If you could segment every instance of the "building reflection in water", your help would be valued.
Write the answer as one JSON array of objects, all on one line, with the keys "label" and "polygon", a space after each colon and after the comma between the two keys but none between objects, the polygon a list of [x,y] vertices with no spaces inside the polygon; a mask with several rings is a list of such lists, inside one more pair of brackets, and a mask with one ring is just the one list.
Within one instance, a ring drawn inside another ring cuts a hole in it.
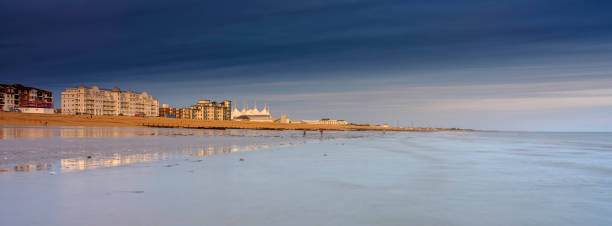
[{"label": "building reflection in water", "polygon": [[119,166],[137,163],[150,162],[152,161],[168,159],[169,155],[168,153],[150,153],[132,154],[124,155],[116,153],[109,157],[99,157],[83,159],[84,158],[69,158],[60,160],[60,165],[61,171],[76,171],[99,168],[106,167],[110,167]]},{"label": "building reflection in water", "polygon": [[25,138],[39,138],[50,137],[55,135],[54,131],[48,129],[42,128],[28,128],[0,127],[0,139],[4,139]]},{"label": "building reflection in water", "polygon": [[246,136],[269,137],[280,137],[280,132],[276,131],[237,130],[218,130],[196,129],[182,129],[178,128],[174,129],[163,128],[115,127],[10,127],[0,126],[0,139],[10,139],[25,138],[27,139],[53,137],[68,137],[72,138],[83,137],[116,137],[139,136],[227,136]]},{"label": "building reflection in water", "polygon": [[85,128],[63,127],[0,127],[0,139],[13,139],[22,138],[29,139],[53,137],[106,137],[127,136],[150,135],[156,135],[155,132],[134,129],[114,128]]},{"label": "building reflection in water", "polygon": [[198,149],[191,150],[191,148],[182,151],[183,155],[177,155],[176,153],[166,152],[158,152],[134,154],[119,154],[117,153],[109,157],[81,158],[69,158],[60,160],[60,167],[62,172],[77,171],[99,168],[122,166],[138,163],[143,163],[171,159],[173,158],[178,159],[188,156],[197,157],[202,157],[219,154],[225,154],[233,152],[251,151],[271,147],[267,144],[257,144],[253,145],[245,145],[241,146],[237,145],[207,145]]},{"label": "building reflection in water", "polygon": [[[9,142],[0,143],[0,148],[11,148],[19,150],[30,151],[34,150],[34,154],[46,150],[45,145],[41,146],[36,143],[22,143],[30,145],[21,146],[19,139],[29,139],[63,137],[116,137],[139,136],[206,136],[247,137],[270,138],[276,139],[271,141],[239,140],[233,140],[237,142],[258,142],[249,144],[237,144],[233,143],[204,145],[200,144],[181,144],[175,149],[170,146],[164,148],[169,152],[157,152],[158,148],[150,148],[131,151],[129,149],[113,151],[105,155],[106,151],[97,153],[88,153],[75,157],[74,153],[83,152],[82,150],[77,150],[80,146],[73,150],[62,150],[63,140],[55,147],[59,153],[67,152],[71,157],[48,161],[21,159],[21,152],[3,153],[14,155],[12,160],[7,160],[6,156],[0,160],[0,173],[6,172],[51,171],[75,171],[106,167],[111,167],[169,159],[174,158],[179,160],[183,158],[187,159],[235,152],[248,151],[269,148],[269,142],[282,147],[294,144],[294,142],[278,141],[280,139],[302,138],[301,134],[292,132],[241,130],[207,130],[185,129],[148,128],[86,127],[34,127],[0,126],[0,140],[14,140]],[[225,141],[211,140],[213,142],[226,142],[233,138],[224,138]],[[23,161],[23,163],[9,162],[14,160]],[[43,159],[49,159],[43,154]],[[91,154],[91,158],[86,157]],[[129,142],[132,140],[123,140]]]},{"label": "building reflection in water", "polygon": [[[47,170],[51,169],[52,165],[53,164],[44,163],[40,163],[42,164],[28,164],[15,166],[13,167],[13,171],[18,172],[25,172],[43,170]],[[6,169],[2,169],[3,172],[7,172],[11,170]]]},{"label": "building reflection in water", "polygon": [[[139,163],[143,163],[171,159],[181,159],[187,157],[203,157],[220,154],[226,154],[234,152],[242,152],[268,148],[272,146],[265,144],[253,144],[251,145],[206,145],[202,147],[194,148],[185,148],[181,153],[163,152],[148,152],[144,149],[144,153],[130,154],[122,154],[116,153],[109,156],[93,156],[90,158],[65,158],[59,160],[59,171],[64,172],[88,170],[89,169],[104,168],[129,165]],[[0,168],[0,173],[5,172],[23,172],[49,170],[53,169],[52,164],[46,163],[37,164],[34,163],[15,166],[11,168]]]},{"label": "building reflection in water", "polygon": [[253,144],[251,145],[241,145],[243,146],[235,145],[230,145],[226,146],[220,145],[208,145],[204,147],[197,149],[193,150],[189,149],[183,151],[183,153],[192,156],[200,157],[204,156],[208,156],[218,154],[225,154],[233,152],[238,152],[251,151],[261,149],[269,148],[271,146],[267,144]]}]

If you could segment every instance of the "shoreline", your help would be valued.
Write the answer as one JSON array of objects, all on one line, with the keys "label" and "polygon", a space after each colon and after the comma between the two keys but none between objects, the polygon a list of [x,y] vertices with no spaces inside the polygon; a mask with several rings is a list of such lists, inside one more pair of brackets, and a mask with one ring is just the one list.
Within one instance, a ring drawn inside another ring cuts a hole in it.
[{"label": "shoreline", "polygon": [[73,126],[96,127],[151,127],[174,128],[209,129],[244,129],[267,130],[320,130],[343,131],[395,131],[418,132],[461,131],[459,132],[474,131],[476,130],[451,128],[406,128],[375,126],[361,125],[320,125],[314,124],[292,123],[262,122],[240,121],[214,121],[186,119],[151,117],[111,116],[81,115],[43,114],[8,112],[0,112],[0,125],[27,126]]},{"label": "shoreline", "polygon": [[[46,171],[52,171],[56,173],[122,166],[145,162],[149,163],[170,160],[182,160],[188,158],[197,158],[201,159],[209,156],[240,152],[245,152],[273,148],[290,147],[310,143],[367,137],[369,132],[331,131],[322,136],[317,133],[313,133],[303,136],[300,131],[266,131],[228,130],[220,131],[181,129],[162,129],[142,127],[72,127],[50,126],[45,127],[35,126],[0,126],[0,173]],[[128,145],[128,148],[116,148],[127,143],[138,145]]]}]

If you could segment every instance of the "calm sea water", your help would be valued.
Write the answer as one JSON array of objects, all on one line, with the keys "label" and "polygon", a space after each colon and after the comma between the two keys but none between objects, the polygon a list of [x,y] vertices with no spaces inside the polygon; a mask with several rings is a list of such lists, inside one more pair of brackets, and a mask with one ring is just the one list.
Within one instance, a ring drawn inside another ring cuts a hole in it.
[{"label": "calm sea water", "polygon": [[0,174],[0,202],[4,204],[0,216],[0,225],[366,225],[612,225],[612,133],[525,133],[521,132],[369,133],[332,132],[321,135],[313,132],[304,137],[300,131],[220,131],[132,128],[28,128],[2,127],[0,135],[0,169],[7,169]]}]

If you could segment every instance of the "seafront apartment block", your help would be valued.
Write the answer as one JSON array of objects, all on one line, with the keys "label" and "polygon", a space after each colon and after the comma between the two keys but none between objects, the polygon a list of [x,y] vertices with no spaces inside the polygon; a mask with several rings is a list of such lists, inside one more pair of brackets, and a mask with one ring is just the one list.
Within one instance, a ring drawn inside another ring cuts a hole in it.
[{"label": "seafront apartment block", "polygon": [[162,106],[159,110],[159,116],[161,117],[170,118],[191,119],[191,109],[189,108],[172,108],[167,104],[162,104]]},{"label": "seafront apartment block", "polygon": [[211,100],[199,100],[197,104],[191,107],[191,119],[212,120],[231,120],[231,101],[227,100],[220,103],[214,102],[209,101]]},{"label": "seafront apartment block", "polygon": [[197,104],[193,105],[189,108],[170,108],[167,104],[163,104],[159,111],[159,116],[169,118],[193,119],[206,120],[231,120],[232,117],[230,109],[231,109],[231,101],[227,100],[220,102],[212,102],[209,100],[199,100]]},{"label": "seafront apartment block", "polygon": [[101,89],[95,85],[90,88],[83,86],[76,88],[68,88],[61,94],[62,110],[62,114],[80,114],[103,115],[115,116],[119,115],[132,116],[159,116],[158,100],[150,96],[144,91],[141,93],[136,93],[132,91],[122,91],[116,87],[111,90]]},{"label": "seafront apartment block", "polygon": [[32,87],[25,86],[20,84],[14,84],[10,85],[6,84],[0,84],[0,111],[17,111],[37,113],[53,113],[53,101],[52,92]]}]

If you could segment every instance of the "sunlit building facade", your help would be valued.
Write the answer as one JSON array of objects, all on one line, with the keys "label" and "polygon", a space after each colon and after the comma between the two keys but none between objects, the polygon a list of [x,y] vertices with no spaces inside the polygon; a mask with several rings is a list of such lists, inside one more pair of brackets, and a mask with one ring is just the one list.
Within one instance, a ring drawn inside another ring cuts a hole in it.
[{"label": "sunlit building facade", "polygon": [[208,100],[199,100],[197,104],[192,106],[188,108],[172,108],[167,104],[163,104],[161,108],[159,108],[159,117],[172,118],[187,119],[210,120],[231,120],[231,101],[227,100],[220,102],[216,102]]},{"label": "sunlit building facade", "polygon": [[191,109],[189,108],[175,108],[171,107],[170,108],[168,104],[162,104],[162,106],[159,110],[159,117],[170,118],[175,118],[190,119],[191,117]]},{"label": "sunlit building facade", "polygon": [[227,100],[219,103],[215,102],[211,102],[210,100],[199,100],[197,105],[193,105],[190,109],[190,111],[186,111],[185,114],[190,113],[191,115],[190,119],[211,120],[231,120],[231,101]]},{"label": "sunlit building facade", "polygon": [[53,99],[52,92],[32,87],[25,86],[20,84],[6,85],[8,84],[0,84],[0,111],[18,111],[32,113],[53,113]]},{"label": "sunlit building facade", "polygon": [[117,116],[121,115],[130,116],[159,116],[159,107],[158,100],[152,97],[145,91],[138,93],[131,91],[122,91],[116,87],[111,90],[101,89],[95,85],[90,88],[83,86],[76,88],[67,88],[66,91],[61,93],[62,100],[62,114],[79,114],[100,115]]}]

